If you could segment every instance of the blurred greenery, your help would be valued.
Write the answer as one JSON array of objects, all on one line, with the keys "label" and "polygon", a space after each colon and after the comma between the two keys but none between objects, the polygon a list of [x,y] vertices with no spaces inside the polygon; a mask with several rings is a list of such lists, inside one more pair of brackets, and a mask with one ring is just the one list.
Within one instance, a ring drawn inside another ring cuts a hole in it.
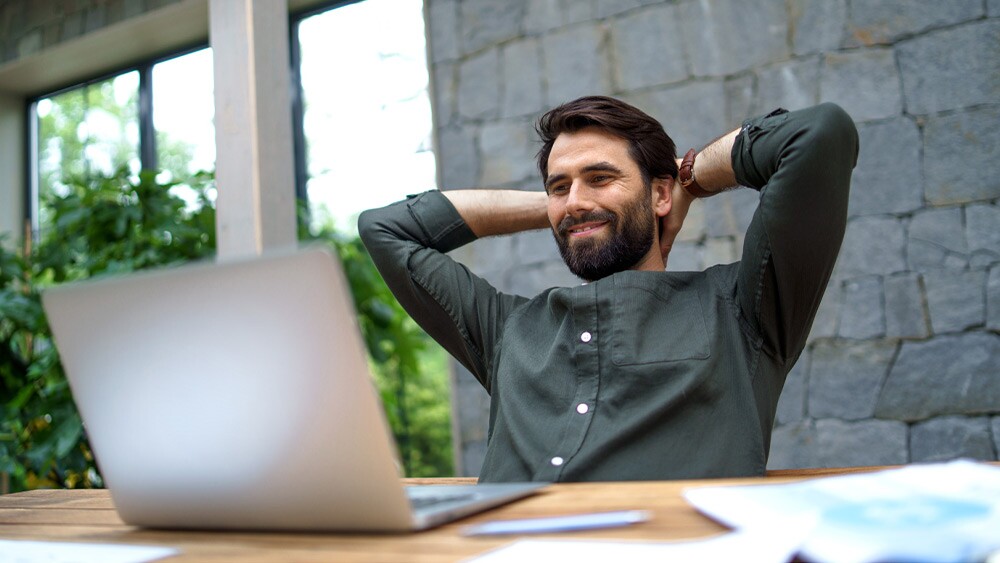
[{"label": "blurred greenery", "polygon": [[[83,279],[100,274],[122,273],[212,256],[215,246],[214,178],[204,172],[184,180],[196,197],[180,197],[173,189],[178,183],[160,183],[153,172],[141,172],[136,179],[124,166],[110,176],[91,172],[88,179],[66,180],[64,194],[46,193],[42,205],[48,210],[49,224],[34,247],[29,239],[18,251],[9,250],[14,241],[0,238],[0,473],[7,473],[10,491],[44,487],[99,487],[103,484],[71,395],[39,298],[39,291],[54,284]],[[446,354],[405,314],[379,276],[358,237],[343,234],[328,224],[315,228],[300,227],[300,238],[327,243],[341,257],[349,280],[377,384],[408,476],[444,476],[453,474]]]}]

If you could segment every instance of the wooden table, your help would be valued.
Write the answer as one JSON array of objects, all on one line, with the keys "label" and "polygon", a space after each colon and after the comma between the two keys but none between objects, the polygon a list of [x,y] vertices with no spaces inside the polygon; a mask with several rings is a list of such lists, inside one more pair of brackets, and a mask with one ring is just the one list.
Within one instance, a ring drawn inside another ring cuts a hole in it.
[{"label": "wooden table", "polygon": [[[531,536],[550,539],[599,539],[631,541],[685,539],[705,537],[725,532],[726,528],[699,514],[680,497],[681,491],[691,486],[731,484],[775,483],[799,480],[807,477],[868,471],[875,468],[784,471],[772,472],[765,478],[691,481],[593,483],[551,485],[535,496],[433,530],[410,534],[312,534],[158,531],[127,526],[119,519],[107,490],[38,490],[0,496],[0,538],[13,539],[155,545],[171,546],[181,550],[181,555],[165,560],[171,563],[202,561],[281,562],[441,562],[460,561],[508,544],[518,539],[513,537],[470,538],[460,535],[461,528],[469,524],[493,520],[560,515],[641,508],[653,512],[651,521],[627,527],[597,531]],[[407,483],[473,483],[472,479],[408,479]]]}]

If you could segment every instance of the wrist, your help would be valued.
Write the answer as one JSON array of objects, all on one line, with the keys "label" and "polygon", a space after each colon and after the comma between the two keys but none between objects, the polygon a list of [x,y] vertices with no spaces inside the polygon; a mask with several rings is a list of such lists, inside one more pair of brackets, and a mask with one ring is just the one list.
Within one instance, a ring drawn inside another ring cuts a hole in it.
[{"label": "wrist", "polygon": [[695,161],[698,154],[692,147],[684,156],[681,160],[678,172],[678,180],[685,192],[695,198],[707,197],[713,194],[701,187],[698,182],[694,171]]}]

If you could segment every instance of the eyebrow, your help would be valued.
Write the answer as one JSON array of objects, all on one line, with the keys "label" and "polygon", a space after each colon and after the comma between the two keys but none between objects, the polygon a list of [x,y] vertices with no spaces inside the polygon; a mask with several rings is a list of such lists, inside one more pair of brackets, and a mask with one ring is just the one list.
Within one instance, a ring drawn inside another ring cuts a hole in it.
[{"label": "eyebrow", "polygon": [[[597,171],[610,172],[617,175],[621,175],[623,174],[622,170],[609,162],[605,161],[591,164],[584,167],[581,171],[583,173],[588,173]],[[567,174],[557,174],[548,178],[544,185],[546,191],[549,191],[552,185],[566,178]]]}]

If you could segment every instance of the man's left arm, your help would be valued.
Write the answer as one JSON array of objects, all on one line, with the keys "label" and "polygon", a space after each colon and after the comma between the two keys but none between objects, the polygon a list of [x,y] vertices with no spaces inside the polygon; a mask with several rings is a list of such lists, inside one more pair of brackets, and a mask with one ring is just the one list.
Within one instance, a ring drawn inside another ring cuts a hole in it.
[{"label": "man's left arm", "polygon": [[[780,362],[794,361],[801,351],[837,258],[845,230],[850,179],[858,155],[858,137],[853,121],[841,108],[831,103],[793,112],[777,112],[745,122],[743,127],[722,137],[697,155],[693,167],[694,193],[705,196],[738,184],[760,190],[761,198],[746,235],[737,283],[737,300],[744,318],[760,333],[766,351]],[[682,167],[680,178],[686,177]]]}]

